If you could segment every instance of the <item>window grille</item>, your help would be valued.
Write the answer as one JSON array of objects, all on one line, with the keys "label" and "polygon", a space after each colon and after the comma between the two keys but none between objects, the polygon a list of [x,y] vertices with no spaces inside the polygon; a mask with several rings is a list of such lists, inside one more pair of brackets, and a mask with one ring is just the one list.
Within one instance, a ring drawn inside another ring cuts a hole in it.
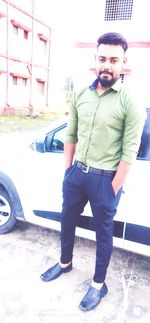
[{"label": "window grille", "polygon": [[105,9],[105,15],[104,20],[106,21],[123,20],[131,20],[132,16],[133,6],[133,1],[135,0],[106,0]]},{"label": "window grille", "polygon": [[23,86],[27,86],[27,79],[26,78],[22,78],[22,84]]},{"label": "window grille", "polygon": [[27,39],[28,39],[28,31],[24,30],[23,32],[24,34],[24,38]]},{"label": "window grille", "polygon": [[43,53],[46,54],[47,46],[47,41],[43,39],[40,39],[40,46]]},{"label": "window grille", "polygon": [[19,29],[17,26],[13,25],[13,33],[16,35],[18,35]]},{"label": "window grille", "polygon": [[44,95],[45,83],[44,81],[37,80],[37,90],[38,94],[43,95]]},{"label": "window grille", "polygon": [[18,78],[15,76],[13,76],[12,79],[13,85],[17,85],[18,83]]}]

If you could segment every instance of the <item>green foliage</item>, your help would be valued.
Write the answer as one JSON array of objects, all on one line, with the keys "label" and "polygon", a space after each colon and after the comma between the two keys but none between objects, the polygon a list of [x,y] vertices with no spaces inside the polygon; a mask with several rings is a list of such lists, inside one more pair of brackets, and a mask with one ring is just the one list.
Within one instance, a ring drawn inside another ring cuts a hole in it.
[{"label": "green foliage", "polygon": [[66,92],[66,103],[68,104],[70,101],[72,93],[74,89],[74,85],[72,77],[68,76],[65,81],[65,86],[64,88]]}]

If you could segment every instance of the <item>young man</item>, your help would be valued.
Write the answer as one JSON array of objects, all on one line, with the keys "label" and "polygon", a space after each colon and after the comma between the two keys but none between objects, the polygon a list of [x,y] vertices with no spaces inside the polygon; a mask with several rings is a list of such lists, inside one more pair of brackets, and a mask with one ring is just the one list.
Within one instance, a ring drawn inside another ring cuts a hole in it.
[{"label": "young man", "polygon": [[[120,76],[126,63],[126,57],[127,43],[124,37],[117,33],[107,33],[98,38],[96,60],[96,72],[97,78],[90,87],[85,88],[73,97],[70,111],[65,144],[65,160],[66,170],[63,183],[63,201],[61,231],[61,253],[60,262],[55,265],[40,276],[43,281],[47,281],[54,280],[62,274],[72,270],[72,264],[75,230],[79,218],[89,200],[95,223],[96,237],[96,254],[95,271],[91,285],[85,296],[82,300],[79,306],[81,310],[86,311],[90,310],[96,307],[108,291],[105,281],[107,271],[112,251],[113,227],[113,221],[122,192],[122,186],[128,174],[131,164],[135,161],[139,146],[144,120],[142,112],[138,108],[131,95],[120,80]],[[72,163],[75,156],[75,164]]]}]

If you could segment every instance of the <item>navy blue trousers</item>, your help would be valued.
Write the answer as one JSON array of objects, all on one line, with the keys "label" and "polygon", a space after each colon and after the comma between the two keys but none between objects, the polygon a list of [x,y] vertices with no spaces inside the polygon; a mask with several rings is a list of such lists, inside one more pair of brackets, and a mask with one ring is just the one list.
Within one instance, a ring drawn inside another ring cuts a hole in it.
[{"label": "navy blue trousers", "polygon": [[102,283],[105,279],[112,251],[113,241],[113,221],[120,198],[122,190],[121,188],[116,196],[115,195],[111,183],[115,174],[113,173],[105,173],[101,174],[85,173],[75,165],[74,165],[66,170],[63,183],[63,204],[62,209],[61,232],[61,255],[60,259],[63,264],[68,263],[72,260],[75,236],[75,229],[80,216],[84,209],[84,208],[88,201],[90,202],[92,212],[95,224],[96,232],[96,254],[95,271],[93,279],[96,283]]}]

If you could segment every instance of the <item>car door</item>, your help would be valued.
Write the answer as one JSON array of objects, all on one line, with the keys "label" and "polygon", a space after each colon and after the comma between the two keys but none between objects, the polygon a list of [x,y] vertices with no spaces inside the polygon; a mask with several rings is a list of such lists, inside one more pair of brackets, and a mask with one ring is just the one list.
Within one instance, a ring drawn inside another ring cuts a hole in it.
[{"label": "car door", "polygon": [[22,199],[28,205],[28,209],[43,211],[51,211],[60,212],[62,205],[62,184],[64,173],[64,153],[63,149],[66,124],[64,124],[45,135],[42,139],[38,140],[26,149],[26,151],[22,159],[19,178],[20,178],[20,190]]},{"label": "car door", "polygon": [[150,226],[149,213],[149,194],[150,172],[150,109],[147,109],[147,118],[143,131],[142,137],[141,139],[141,143],[135,164],[133,167],[132,174],[133,180],[134,178],[131,195],[130,209],[130,213],[128,213],[126,218],[128,223],[133,223],[139,225],[146,226]]},{"label": "car door", "polygon": [[131,171],[130,178],[132,178],[132,191],[130,188],[130,204],[126,208],[125,226],[124,235],[124,245],[125,249],[131,249],[131,241],[132,243],[132,250],[141,253],[145,254],[150,256],[150,216],[149,218],[150,208],[149,200],[150,196],[149,194],[150,176],[150,109],[147,109],[147,119],[145,123],[141,140],[141,144],[139,150],[136,162]]}]

